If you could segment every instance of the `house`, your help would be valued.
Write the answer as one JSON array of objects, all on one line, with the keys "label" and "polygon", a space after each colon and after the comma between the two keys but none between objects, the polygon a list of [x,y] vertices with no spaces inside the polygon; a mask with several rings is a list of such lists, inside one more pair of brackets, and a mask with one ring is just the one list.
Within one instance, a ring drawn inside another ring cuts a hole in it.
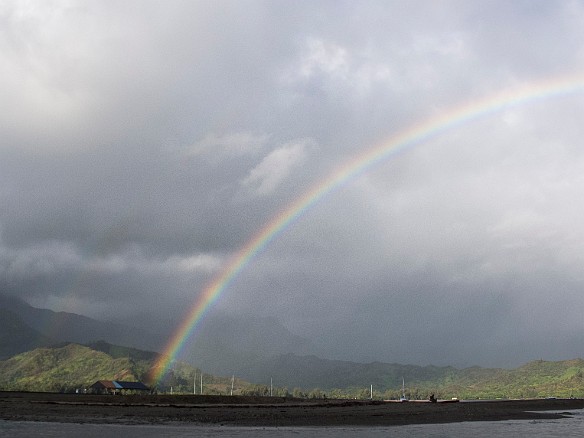
[{"label": "house", "polygon": [[149,388],[141,382],[115,381],[104,380],[100,380],[91,385],[90,390],[95,393],[104,394],[112,394],[121,393],[124,391],[150,391],[150,388]]}]

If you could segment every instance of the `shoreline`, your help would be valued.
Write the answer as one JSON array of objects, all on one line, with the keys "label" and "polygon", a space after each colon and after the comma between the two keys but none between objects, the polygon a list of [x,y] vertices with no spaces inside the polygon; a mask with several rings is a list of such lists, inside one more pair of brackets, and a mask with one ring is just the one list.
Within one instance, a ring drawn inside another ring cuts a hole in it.
[{"label": "shoreline", "polygon": [[98,395],[13,392],[0,391],[0,419],[10,421],[27,421],[68,423],[167,425],[180,424],[257,427],[284,427],[307,426],[325,427],[344,426],[394,426],[414,424],[434,424],[473,421],[493,421],[516,420],[558,419],[569,417],[569,411],[584,409],[584,399],[543,399],[476,401],[461,401],[457,403],[431,403],[422,401],[405,403],[362,400],[310,400],[272,397],[207,396],[183,395]]}]

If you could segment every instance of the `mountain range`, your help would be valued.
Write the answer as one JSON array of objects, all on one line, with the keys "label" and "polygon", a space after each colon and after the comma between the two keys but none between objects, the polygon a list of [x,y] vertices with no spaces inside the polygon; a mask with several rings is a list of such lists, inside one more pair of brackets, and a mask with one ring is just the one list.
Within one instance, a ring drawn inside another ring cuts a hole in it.
[{"label": "mountain range", "polygon": [[[86,344],[102,341],[112,344],[144,350],[161,352],[178,324],[175,320],[154,319],[143,316],[132,318],[129,315],[123,323],[116,321],[102,321],[74,313],[60,312],[34,307],[17,297],[0,294],[0,310],[8,315],[0,321],[0,360],[35,347],[67,342]],[[240,318],[220,312],[216,312],[206,318],[205,324],[201,326],[180,358],[217,375],[245,374],[249,377],[253,377],[248,370],[262,370],[259,364],[275,355],[290,353],[305,354],[310,348],[310,341],[293,334],[273,318]]]},{"label": "mountain range", "polygon": [[[228,384],[229,378],[210,377],[212,375],[237,376],[240,387],[260,393],[272,382],[279,388],[287,388],[297,394],[320,394],[324,392],[337,397],[366,397],[372,385],[379,397],[393,398],[399,395],[402,378],[406,380],[407,394],[414,398],[425,398],[429,393],[467,398],[531,397],[542,396],[584,397],[584,360],[580,359],[552,362],[537,360],[515,369],[499,369],[474,367],[462,369],[451,367],[421,366],[377,362],[363,363],[323,359],[316,356],[284,352],[285,348],[306,346],[303,340],[290,334],[287,345],[276,347],[268,343],[274,324],[270,319],[252,323],[218,318],[209,326],[218,330],[225,327],[212,326],[228,320],[227,327],[241,330],[241,334],[228,340],[217,341],[201,336],[194,361],[187,359],[192,365],[177,363],[170,371],[164,384],[182,388],[192,387],[192,378],[202,369],[212,381],[222,387]],[[93,380],[121,378],[143,379],[158,354],[148,345],[162,345],[162,334],[153,334],[138,328],[103,322],[80,315],[35,308],[17,298],[0,296],[0,389],[28,389],[61,390]],[[257,350],[251,338],[258,329],[258,342],[267,342],[263,349]],[[53,328],[49,335],[41,330],[50,323]],[[208,366],[202,366],[204,354],[209,354]],[[247,381],[263,387],[254,390]]]}]

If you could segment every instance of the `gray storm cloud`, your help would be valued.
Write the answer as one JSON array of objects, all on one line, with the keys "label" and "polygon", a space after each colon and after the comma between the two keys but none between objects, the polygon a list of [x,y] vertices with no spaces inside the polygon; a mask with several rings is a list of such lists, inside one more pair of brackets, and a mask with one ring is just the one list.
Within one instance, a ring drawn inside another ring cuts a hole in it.
[{"label": "gray storm cloud", "polygon": [[[128,2],[6,1],[0,9],[0,290],[40,305],[101,317],[114,315],[116,303],[131,304],[138,313],[177,319],[228,260],[269,221],[340,166],[405,129],[467,102],[530,83],[584,71],[584,2],[473,2],[448,1],[358,2]],[[318,355],[340,359],[465,365],[508,366],[536,358],[559,359],[582,356],[578,341],[582,328],[583,206],[582,93],[575,93],[528,103],[473,121],[397,154],[318,202],[247,265],[217,303],[216,310],[248,316],[269,314],[298,335],[310,339]]]}]

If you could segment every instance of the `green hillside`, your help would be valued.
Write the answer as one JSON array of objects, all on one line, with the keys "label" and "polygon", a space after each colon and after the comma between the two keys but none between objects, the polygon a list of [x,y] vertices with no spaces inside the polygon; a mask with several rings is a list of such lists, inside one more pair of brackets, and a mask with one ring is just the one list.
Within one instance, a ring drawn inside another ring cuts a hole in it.
[{"label": "green hillside", "polygon": [[[551,362],[547,361],[534,361],[515,369],[487,369],[476,367],[459,370],[449,367],[441,368],[433,367],[434,376],[420,377],[423,367],[396,365],[387,365],[388,371],[382,375],[393,378],[393,388],[374,384],[374,397],[394,400],[401,395],[401,378],[396,378],[396,368],[403,372],[406,383],[406,395],[412,399],[426,399],[430,394],[434,394],[439,398],[448,399],[454,397],[461,399],[493,399],[550,397],[567,398],[571,397],[584,398],[584,359]],[[348,388],[331,389],[327,392],[333,396],[357,396],[366,397],[370,391],[367,387],[359,389],[353,386]]]},{"label": "green hillside", "polygon": [[[87,388],[99,380],[147,381],[148,373],[156,357],[156,353],[118,346],[99,341],[88,346],[73,344],[52,348],[40,348],[20,354],[0,362],[0,390],[55,392],[73,392],[77,389]],[[197,391],[200,395],[201,370],[182,362],[173,363],[164,380],[153,389],[163,392],[192,393],[196,378]],[[204,394],[227,394],[231,392],[232,383],[231,378],[219,377],[203,373]],[[239,379],[233,379],[234,394],[248,394],[255,386]]]},{"label": "green hillside", "polygon": [[[315,356],[299,356],[292,353],[259,358],[250,350],[248,360],[239,360],[236,377],[233,382],[233,393],[247,395],[288,395],[315,397],[369,398],[372,384],[375,399],[396,399],[401,395],[402,376],[405,380],[407,397],[414,399],[424,399],[433,393],[440,398],[490,399],[498,398],[563,397],[584,397],[584,360],[580,359],[553,362],[545,361],[534,361],[515,369],[490,369],[477,367],[458,369],[453,367],[419,366],[377,362],[363,363],[323,359]],[[71,343],[55,345],[55,340],[45,337],[26,321],[40,319],[49,310],[35,309],[23,302],[0,295],[0,390],[55,391],[71,391],[89,386],[98,380],[139,380],[148,383],[148,371],[157,358],[158,353],[97,341],[83,345]],[[163,379],[154,389],[161,392],[185,393],[200,392],[201,370],[184,362],[174,362]],[[232,390],[232,378],[203,373],[204,394],[230,394]],[[70,318],[91,329],[99,322],[70,314]],[[229,348],[214,347],[215,355],[229,356]],[[71,325],[69,331],[75,331]]]},{"label": "green hillside", "polygon": [[114,358],[106,354],[78,344],[69,344],[59,348],[41,348],[17,355],[5,361],[0,361],[0,388],[5,390],[50,391],[62,392],[87,387],[99,380],[139,380],[149,367],[149,362],[134,361],[127,357]]},{"label": "green hillside", "polygon": [[459,379],[448,389],[452,391],[457,390],[461,397],[468,398],[523,398],[552,396],[557,397],[584,397],[584,359],[579,359],[552,362],[540,360],[531,362],[518,368],[510,370],[493,370],[489,373],[484,370],[475,370],[474,374],[470,370],[461,370]]},{"label": "green hillside", "polygon": [[322,359],[315,356],[298,356],[290,354],[276,357],[263,363],[261,367],[252,371],[252,375],[272,377],[279,385],[294,389],[294,394],[325,394],[330,397],[365,398],[370,396],[370,389],[373,384],[374,398],[395,399],[401,396],[402,376],[406,383],[406,395],[413,399],[426,399],[432,393],[438,397],[446,399],[454,397],[469,399],[523,398],[538,397],[584,397],[584,360],[580,359],[554,362],[544,361],[535,361],[515,369],[494,369],[476,367],[457,369],[453,367],[419,366],[375,362],[366,364]]},{"label": "green hillside", "polygon": [[[375,363],[365,364],[325,360],[312,356],[283,355],[273,359],[265,368],[266,381],[262,384],[252,384],[236,377],[233,382],[233,394],[246,395],[268,395],[270,391],[269,382],[273,380],[273,394],[282,396],[344,398],[369,398],[371,385],[375,399],[395,399],[401,395],[402,375],[406,383],[406,395],[412,399],[426,399],[432,392],[439,398],[481,399],[551,397],[571,397],[584,398],[584,359],[578,359],[554,362],[538,360],[514,369],[490,369],[475,367],[460,370],[452,367],[423,367],[408,365]],[[148,372],[156,357],[155,353],[113,345],[101,341],[87,346],[73,344],[52,348],[40,348],[17,355],[0,362],[0,390],[14,390],[66,392],[88,387],[98,380],[116,380],[147,381]],[[187,393],[200,392],[201,370],[183,362],[175,362],[155,389],[160,392]],[[203,373],[204,394],[231,394],[232,379]],[[278,367],[275,373],[273,365]]]}]

